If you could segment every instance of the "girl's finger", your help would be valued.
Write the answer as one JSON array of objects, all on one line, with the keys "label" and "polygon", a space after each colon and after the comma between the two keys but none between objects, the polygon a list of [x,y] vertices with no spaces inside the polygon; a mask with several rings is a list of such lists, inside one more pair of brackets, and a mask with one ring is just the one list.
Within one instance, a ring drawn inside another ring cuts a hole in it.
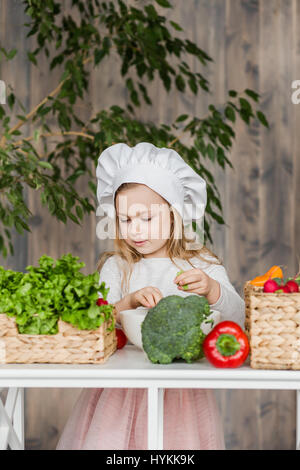
[{"label": "girl's finger", "polygon": [[184,281],[192,276],[199,280],[204,275],[205,275],[202,270],[193,268],[193,269],[186,271],[175,277],[175,278],[174,282],[177,283],[183,281]]},{"label": "girl's finger", "polygon": [[198,282],[200,281],[196,282],[188,283],[186,287],[185,288],[182,286],[178,286],[179,290],[186,290],[190,292],[194,291],[196,290],[201,292],[201,291],[205,292],[206,288],[206,285],[202,282]]},{"label": "girl's finger", "polygon": [[178,284],[181,285],[188,284],[194,282],[199,282],[203,280],[203,278],[198,275],[194,273],[188,276],[184,276],[186,277],[182,278]]},{"label": "girl's finger", "polygon": [[187,270],[176,276],[176,280],[177,279],[179,278],[179,279],[186,274],[192,274],[195,270],[195,268],[191,268],[193,269]]},{"label": "girl's finger", "polygon": [[144,306],[146,307],[150,307],[150,304],[146,296],[146,295],[140,293],[140,294],[137,295],[137,298],[140,303]]},{"label": "girl's finger", "polygon": [[150,307],[154,307],[155,305],[155,298],[154,300],[153,295],[149,294],[147,294],[146,297],[147,302]]},{"label": "girl's finger", "polygon": [[156,290],[153,295],[155,300],[155,305],[161,300],[162,296],[160,292],[156,292]]}]

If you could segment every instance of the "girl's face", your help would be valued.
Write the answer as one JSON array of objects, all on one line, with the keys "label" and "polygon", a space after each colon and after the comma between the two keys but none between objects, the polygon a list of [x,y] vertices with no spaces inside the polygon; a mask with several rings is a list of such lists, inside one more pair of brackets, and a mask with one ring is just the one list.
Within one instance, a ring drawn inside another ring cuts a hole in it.
[{"label": "girl's face", "polygon": [[139,186],[131,189],[122,190],[116,197],[116,210],[119,221],[119,225],[120,237],[124,239],[128,244],[134,248],[145,257],[167,257],[166,244],[170,236],[171,225],[169,204],[157,193],[144,184],[140,184]]}]

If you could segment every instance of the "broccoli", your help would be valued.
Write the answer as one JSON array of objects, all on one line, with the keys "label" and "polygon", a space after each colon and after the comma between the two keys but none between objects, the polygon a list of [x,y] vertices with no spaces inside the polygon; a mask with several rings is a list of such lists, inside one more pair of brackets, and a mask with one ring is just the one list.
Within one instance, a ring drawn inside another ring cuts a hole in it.
[{"label": "broccoli", "polygon": [[163,298],[157,303],[157,305],[149,310],[141,326],[143,348],[151,362],[165,364],[171,363],[175,359],[183,359],[189,363],[196,361],[204,356],[202,345],[205,335],[201,328],[201,323],[212,313],[208,302],[205,297],[192,294],[184,298],[178,295],[170,295]]}]

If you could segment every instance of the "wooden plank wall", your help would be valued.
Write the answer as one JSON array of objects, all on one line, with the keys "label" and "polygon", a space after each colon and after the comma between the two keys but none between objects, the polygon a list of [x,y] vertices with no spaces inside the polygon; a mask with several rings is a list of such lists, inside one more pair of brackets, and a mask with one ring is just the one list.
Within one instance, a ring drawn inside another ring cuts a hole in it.
[{"label": "wooden plank wall", "polygon": [[[300,253],[300,212],[298,208],[300,200],[300,165],[298,157],[300,108],[291,101],[291,82],[300,78],[300,40],[297,29],[300,12],[300,0],[190,0],[186,2],[175,0],[170,11],[158,7],[160,13],[181,24],[185,31],[177,34],[183,38],[187,37],[194,41],[215,60],[205,70],[195,59],[185,58],[193,70],[204,73],[211,83],[212,95],[200,94],[196,99],[190,91],[183,95],[174,91],[168,94],[157,79],[147,87],[153,100],[153,107],[144,106],[137,112],[141,120],[170,124],[181,112],[203,117],[210,103],[221,106],[231,88],[241,91],[251,87],[262,95],[262,109],[270,122],[270,131],[255,123],[248,129],[241,120],[235,127],[237,137],[230,157],[235,169],[224,170],[210,165],[222,197],[226,226],[212,225],[213,249],[223,260],[231,280],[241,295],[243,283],[258,274],[264,272],[273,264],[285,265],[289,275],[297,273],[298,267],[297,257]],[[216,395],[223,418],[227,449],[294,449],[296,404],[294,391],[216,390]],[[70,222],[64,225],[51,218],[40,202],[39,195],[26,189],[26,198],[33,215],[31,221],[32,233],[23,235],[14,234],[15,256],[0,260],[2,265],[23,271],[27,265],[37,263],[38,258],[45,253],[56,258],[70,251],[86,263],[85,274],[95,269],[99,253],[113,247],[111,242],[97,240],[95,233],[97,220],[94,214],[85,218],[82,228]],[[27,62],[26,51],[35,48],[31,38],[26,38],[23,25],[26,21],[21,0],[0,0],[0,41],[9,49],[17,46],[18,54],[14,61],[5,66],[0,63],[0,78],[16,89],[28,111],[54,88],[53,84],[58,82],[60,71],[54,71],[49,77],[46,59],[41,56],[37,68]],[[80,389],[26,389],[26,449],[54,449],[60,434],[79,393]],[[93,76],[90,91],[80,111],[81,115],[116,104],[125,106],[128,101],[128,94],[119,78],[119,61],[116,56],[106,60]],[[77,187],[84,191],[86,182],[82,180]],[[31,136],[32,128],[24,129]],[[132,70],[129,75],[136,77]]]}]

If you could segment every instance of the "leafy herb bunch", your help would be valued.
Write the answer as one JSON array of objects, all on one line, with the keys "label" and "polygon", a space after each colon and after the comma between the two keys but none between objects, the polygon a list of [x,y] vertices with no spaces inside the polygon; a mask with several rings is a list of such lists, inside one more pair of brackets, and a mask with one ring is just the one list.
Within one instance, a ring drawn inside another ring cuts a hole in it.
[{"label": "leafy herb bunch", "polygon": [[100,293],[105,301],[109,290],[103,281],[99,286],[99,271],[86,275],[78,271],[86,264],[78,262],[78,258],[68,253],[55,262],[50,256],[44,255],[39,258],[39,267],[31,266],[25,267],[28,272],[24,273],[0,267],[0,312],[15,318],[19,333],[28,334],[58,334],[58,318],[73,325],[79,329],[97,329],[103,322],[112,318],[112,325],[108,328],[110,332],[115,326],[112,304],[96,305]]}]

